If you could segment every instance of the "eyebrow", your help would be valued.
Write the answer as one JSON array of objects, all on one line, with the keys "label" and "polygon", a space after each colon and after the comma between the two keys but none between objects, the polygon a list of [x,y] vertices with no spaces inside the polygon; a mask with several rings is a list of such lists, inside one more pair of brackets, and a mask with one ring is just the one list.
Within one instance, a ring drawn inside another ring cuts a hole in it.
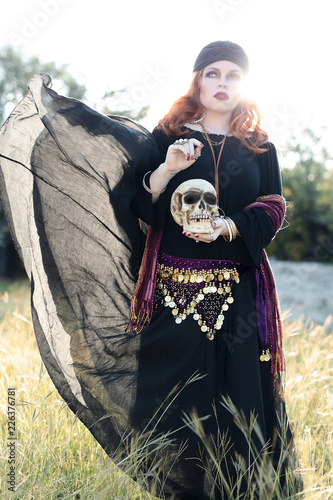
[{"label": "eyebrow", "polygon": [[[219,68],[212,67],[208,67],[206,71],[211,70],[220,71]],[[240,73],[240,71],[236,69],[232,69],[228,72],[235,72]]]}]

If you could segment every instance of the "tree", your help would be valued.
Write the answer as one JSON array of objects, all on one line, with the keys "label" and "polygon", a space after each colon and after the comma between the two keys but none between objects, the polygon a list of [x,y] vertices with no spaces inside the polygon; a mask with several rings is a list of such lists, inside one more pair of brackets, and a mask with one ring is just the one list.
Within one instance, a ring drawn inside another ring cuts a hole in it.
[{"label": "tree", "polygon": [[269,254],[281,259],[296,260],[314,260],[324,262],[333,262],[333,242],[331,238],[333,231],[333,170],[330,164],[330,158],[328,152],[320,143],[320,137],[316,136],[314,132],[307,128],[302,133],[300,139],[293,138],[287,146],[287,150],[298,158],[293,168],[285,168],[282,173],[284,193],[287,203],[287,214],[286,218],[290,225],[287,229],[279,232],[277,239],[269,246]]},{"label": "tree", "polygon": [[68,70],[68,65],[63,65],[58,67],[52,62],[44,63],[40,61],[38,57],[32,57],[26,60],[22,56],[21,54],[10,47],[6,47],[0,53],[0,118],[1,124],[4,119],[7,104],[19,102],[27,91],[27,83],[32,76],[37,73],[49,73],[53,80],[60,80],[65,86],[64,90],[65,94],[75,98],[81,99],[84,97],[86,90],[85,86],[78,83],[70,74]]},{"label": "tree", "polygon": [[[4,120],[6,112],[6,106],[10,103],[18,103],[27,92],[27,83],[32,76],[37,73],[49,73],[53,80],[61,80],[65,87],[64,92],[68,95],[80,99],[84,97],[86,91],[85,86],[80,84],[72,77],[68,71],[68,66],[64,65],[57,67],[54,62],[46,63],[42,63],[38,57],[32,57],[28,60],[24,60],[20,53],[10,47],[6,47],[0,53],[0,124]],[[18,276],[21,268],[18,257],[15,251],[10,237],[6,219],[4,215],[1,203],[0,204],[0,276],[4,276],[12,278]]]},{"label": "tree", "polygon": [[[106,92],[102,99],[104,103],[102,109],[102,113],[109,115],[116,115],[125,116],[135,121],[139,121],[147,116],[149,106],[145,106],[137,111],[133,109],[127,109],[123,107],[126,105],[126,101],[127,93],[126,89],[120,89]],[[118,111],[113,111],[116,107]]]}]

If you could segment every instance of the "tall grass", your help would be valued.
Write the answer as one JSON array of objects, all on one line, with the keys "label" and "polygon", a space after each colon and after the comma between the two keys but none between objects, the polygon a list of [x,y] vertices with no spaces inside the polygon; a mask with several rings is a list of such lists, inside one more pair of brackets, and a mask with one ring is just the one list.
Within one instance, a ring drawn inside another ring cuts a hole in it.
[{"label": "tall grass", "polygon": [[[0,498],[35,499],[153,500],[153,496],[146,493],[110,460],[85,427],[73,414],[59,396],[42,364],[35,340],[30,317],[29,300],[29,288],[26,283],[18,287],[0,285],[0,345],[1,367],[0,390],[0,423],[1,449]],[[306,499],[333,499],[333,337],[330,333],[330,317],[322,327],[309,322],[296,321],[290,322],[285,316],[285,349],[287,365],[286,403],[298,452]],[[7,488],[7,475],[9,471],[7,441],[8,436],[7,415],[7,387],[16,387],[16,426],[18,440],[16,446],[16,493],[10,493]],[[275,488],[271,470],[263,460],[257,471],[263,489],[260,498],[266,500],[298,497],[294,494],[280,492]],[[128,468],[135,467],[149,448],[146,441],[132,444]],[[194,415],[187,423],[200,435],[200,423]],[[229,497],[237,499],[237,484]],[[217,480],[224,482],[218,473],[218,463],[216,463]],[[164,444],[150,441],[148,445],[159,446]]]}]

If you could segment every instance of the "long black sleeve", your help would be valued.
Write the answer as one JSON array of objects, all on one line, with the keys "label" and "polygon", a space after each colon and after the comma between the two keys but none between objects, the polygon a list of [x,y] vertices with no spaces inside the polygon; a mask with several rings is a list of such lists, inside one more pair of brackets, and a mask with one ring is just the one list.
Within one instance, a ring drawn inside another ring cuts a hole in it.
[{"label": "long black sleeve", "polygon": [[[255,266],[259,267],[261,262],[262,250],[268,246],[274,235],[274,226],[268,214],[263,210],[259,208],[254,208],[246,210],[241,210],[229,216],[235,222],[252,260]],[[259,164],[260,174],[260,189],[259,196],[274,194],[282,195],[282,188],[280,172],[276,149],[274,145],[269,142],[264,145],[267,151],[257,155]]]}]

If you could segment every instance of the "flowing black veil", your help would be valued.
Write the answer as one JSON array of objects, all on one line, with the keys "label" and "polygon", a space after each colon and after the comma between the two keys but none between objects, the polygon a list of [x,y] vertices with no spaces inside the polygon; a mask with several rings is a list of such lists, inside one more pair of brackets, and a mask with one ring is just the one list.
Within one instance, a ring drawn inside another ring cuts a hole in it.
[{"label": "flowing black veil", "polygon": [[137,355],[141,338],[124,332],[128,319],[130,302],[144,246],[145,234],[130,208],[136,192],[136,177],[156,163],[158,153],[154,138],[149,132],[127,118],[104,116],[77,100],[61,96],[51,90],[51,77],[40,73],[30,80],[28,93],[15,109],[2,127],[0,136],[1,196],[13,239],[32,284],[31,303],[34,328],[42,358],[57,389],[72,410],[89,429],[108,454],[112,455],[128,430],[130,411],[136,395]]}]

